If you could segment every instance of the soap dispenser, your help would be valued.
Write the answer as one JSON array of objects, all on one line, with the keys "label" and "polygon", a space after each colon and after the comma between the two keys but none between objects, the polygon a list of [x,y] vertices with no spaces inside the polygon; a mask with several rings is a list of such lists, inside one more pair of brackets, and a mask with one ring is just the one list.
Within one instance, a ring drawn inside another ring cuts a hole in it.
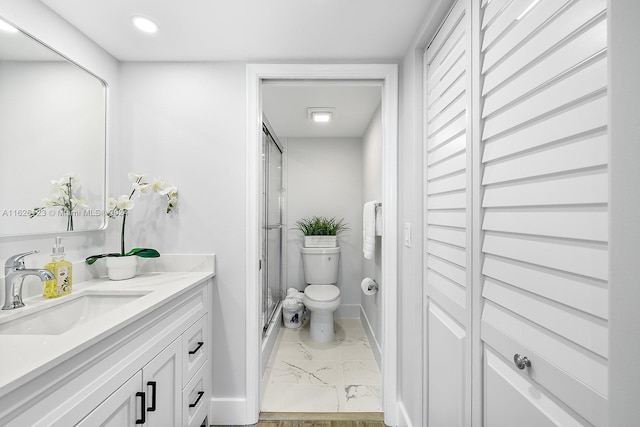
[{"label": "soap dispenser", "polygon": [[45,282],[43,296],[46,298],[55,298],[61,296],[70,294],[72,290],[72,264],[68,261],[64,259],[65,255],[64,249],[61,245],[61,237],[55,237],[55,244],[52,250],[52,261],[44,267],[55,275],[55,279]]}]

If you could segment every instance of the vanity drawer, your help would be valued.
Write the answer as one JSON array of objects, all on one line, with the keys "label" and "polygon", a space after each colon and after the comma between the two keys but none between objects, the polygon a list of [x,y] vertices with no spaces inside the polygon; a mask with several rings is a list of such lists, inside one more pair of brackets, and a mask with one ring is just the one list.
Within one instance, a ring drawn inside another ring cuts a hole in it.
[{"label": "vanity drawer", "polygon": [[200,318],[184,332],[182,348],[183,354],[183,387],[187,384],[198,370],[202,367],[207,359],[207,355],[209,351],[208,317],[206,314]]},{"label": "vanity drawer", "polygon": [[203,420],[208,416],[209,400],[210,392],[207,379],[209,375],[209,364],[205,363],[197,372],[189,383],[184,387],[182,395],[183,405],[182,411],[183,417],[182,425],[188,427],[201,427]]}]

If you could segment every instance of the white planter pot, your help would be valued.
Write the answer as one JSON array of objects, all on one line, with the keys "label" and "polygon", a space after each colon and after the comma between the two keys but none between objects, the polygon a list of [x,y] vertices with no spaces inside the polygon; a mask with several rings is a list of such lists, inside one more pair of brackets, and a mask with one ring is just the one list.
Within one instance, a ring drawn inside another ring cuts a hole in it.
[{"label": "white planter pot", "polygon": [[310,248],[327,247],[337,247],[337,236],[304,236],[304,247]]},{"label": "white planter pot", "polygon": [[122,256],[120,257],[107,257],[107,263],[108,277],[112,280],[122,280],[132,278],[136,276],[137,256]]}]

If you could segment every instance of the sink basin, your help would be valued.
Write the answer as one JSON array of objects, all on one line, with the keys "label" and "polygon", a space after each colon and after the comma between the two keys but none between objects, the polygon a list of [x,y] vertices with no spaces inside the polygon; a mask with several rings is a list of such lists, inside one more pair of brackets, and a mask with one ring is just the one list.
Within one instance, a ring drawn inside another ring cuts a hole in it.
[{"label": "sink basin", "polygon": [[36,308],[16,317],[12,316],[5,319],[0,318],[0,335],[60,335],[124,305],[146,295],[146,293],[100,292],[102,293],[87,293],[68,296]]}]

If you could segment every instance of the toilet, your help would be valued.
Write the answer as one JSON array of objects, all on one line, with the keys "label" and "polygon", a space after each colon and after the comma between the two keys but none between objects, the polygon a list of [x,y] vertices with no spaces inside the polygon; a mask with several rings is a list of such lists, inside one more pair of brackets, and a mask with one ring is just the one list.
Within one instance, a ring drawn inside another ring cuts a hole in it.
[{"label": "toilet", "polygon": [[334,338],[334,311],[340,306],[340,290],[336,285],[338,278],[338,270],[340,254],[340,247],[326,248],[301,248],[305,281],[307,285],[304,290],[303,303],[311,313],[310,324],[310,335],[313,342],[331,342]]}]

